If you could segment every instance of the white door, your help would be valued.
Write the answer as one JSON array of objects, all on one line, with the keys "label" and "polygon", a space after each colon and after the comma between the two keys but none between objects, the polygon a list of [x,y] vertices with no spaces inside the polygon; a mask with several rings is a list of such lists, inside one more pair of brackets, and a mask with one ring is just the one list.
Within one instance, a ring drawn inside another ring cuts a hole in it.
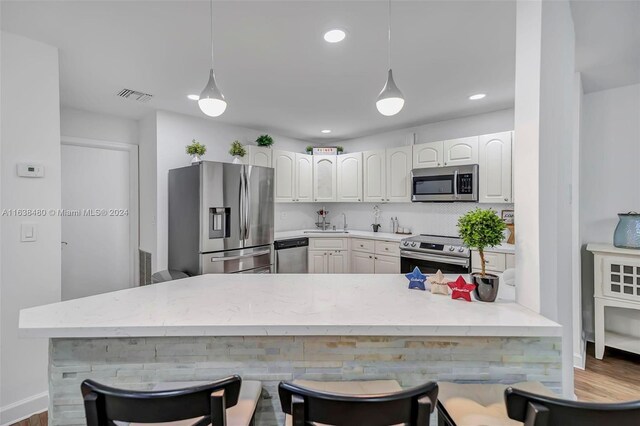
[{"label": "white door", "polygon": [[62,232],[62,300],[66,300],[129,288],[137,285],[137,242],[138,238],[137,215],[137,147],[133,145],[71,141],[64,139],[61,146],[62,208],[67,214],[61,218]]},{"label": "white door", "polygon": [[313,156],[311,155],[295,153],[295,178],[296,192],[295,201],[300,202],[313,202]]},{"label": "white door", "polygon": [[271,148],[267,148],[258,146],[248,146],[249,156],[249,164],[252,165],[266,167],[272,167],[272,155],[273,151]]},{"label": "white door", "polygon": [[478,164],[478,136],[470,137],[444,141],[444,165],[447,166]]},{"label": "white door", "polygon": [[363,190],[362,181],[363,177],[362,164],[362,153],[354,153],[352,154],[345,154],[337,156],[337,201],[342,202],[361,202],[363,198],[362,194]]},{"label": "white door", "polygon": [[413,168],[426,168],[441,167],[443,166],[444,142],[440,141],[436,142],[433,142],[416,145],[413,146]]},{"label": "white door", "polygon": [[401,269],[400,266],[400,258],[398,257],[382,255],[375,255],[375,274],[399,274]]},{"label": "white door", "polygon": [[336,155],[320,155],[316,156],[313,156],[314,164],[314,170],[313,174],[314,186],[313,190],[314,194],[314,200],[317,202],[331,202],[336,201],[336,179],[337,175],[336,160]]},{"label": "white door", "polygon": [[328,254],[328,273],[336,273],[340,274],[349,272],[349,257],[347,251],[330,251]]},{"label": "white door", "polygon": [[359,274],[373,274],[375,271],[374,262],[375,264],[374,256],[373,254],[362,252],[352,251],[351,256],[351,272]]},{"label": "white door", "polygon": [[387,186],[386,197],[386,201],[393,202],[410,202],[411,196],[410,173],[412,166],[412,146],[404,146],[406,147],[391,148],[386,150],[386,182]]},{"label": "white door", "polygon": [[479,136],[479,202],[492,203],[509,203],[512,199],[512,152],[511,132],[505,132],[496,134]]},{"label": "white door", "polygon": [[294,177],[295,175],[295,164],[296,158],[294,153],[285,151],[274,150],[273,155],[273,161],[275,177],[275,185],[274,198],[275,202],[290,202],[294,201],[295,195]]},{"label": "white door", "polygon": [[309,259],[308,266],[308,273],[327,273],[327,252],[323,251],[308,251],[308,258]]},{"label": "white door", "polygon": [[363,172],[364,176],[363,183],[364,191],[363,196],[365,202],[381,202],[386,200],[386,155],[385,150],[376,150],[374,151],[367,151],[363,153]]}]

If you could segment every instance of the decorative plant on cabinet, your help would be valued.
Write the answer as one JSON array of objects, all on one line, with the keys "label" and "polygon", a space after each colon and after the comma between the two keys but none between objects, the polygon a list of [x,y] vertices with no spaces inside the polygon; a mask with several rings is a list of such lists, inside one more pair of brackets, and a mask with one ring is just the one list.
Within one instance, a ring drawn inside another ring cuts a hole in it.
[{"label": "decorative plant on cabinet", "polygon": [[243,145],[237,140],[233,142],[232,142],[231,146],[229,150],[229,154],[233,156],[234,158],[233,162],[237,164],[241,162],[240,158],[244,157],[245,156],[247,152]]},{"label": "decorative plant on cabinet", "polygon": [[458,228],[460,237],[468,248],[477,250],[481,260],[481,273],[472,273],[472,280],[476,287],[474,291],[477,299],[486,302],[493,302],[497,295],[499,283],[499,276],[486,273],[486,262],[484,254],[484,249],[488,247],[493,247],[499,245],[502,241],[504,237],[503,233],[506,228],[504,221],[498,215],[494,210],[477,208],[460,217],[458,221]]},{"label": "decorative plant on cabinet", "polygon": [[196,164],[202,161],[201,157],[206,153],[206,146],[193,139],[191,144],[186,146],[186,153],[192,156],[191,164]]},{"label": "decorative plant on cabinet", "polygon": [[256,140],[256,142],[259,146],[266,147],[270,147],[274,142],[273,138],[267,134],[259,136]]}]

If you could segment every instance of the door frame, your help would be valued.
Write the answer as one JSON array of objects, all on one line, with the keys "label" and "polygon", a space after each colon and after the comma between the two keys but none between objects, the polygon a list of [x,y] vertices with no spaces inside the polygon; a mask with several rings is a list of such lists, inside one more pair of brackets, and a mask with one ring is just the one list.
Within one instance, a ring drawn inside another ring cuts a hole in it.
[{"label": "door frame", "polygon": [[138,170],[139,166],[138,155],[138,145],[120,142],[98,140],[86,138],[66,136],[61,136],[61,145],[84,147],[89,148],[128,152],[130,161],[129,164],[130,182],[129,193],[129,239],[130,253],[129,257],[130,271],[131,287],[139,286],[139,258],[138,254],[139,236],[139,179]]}]

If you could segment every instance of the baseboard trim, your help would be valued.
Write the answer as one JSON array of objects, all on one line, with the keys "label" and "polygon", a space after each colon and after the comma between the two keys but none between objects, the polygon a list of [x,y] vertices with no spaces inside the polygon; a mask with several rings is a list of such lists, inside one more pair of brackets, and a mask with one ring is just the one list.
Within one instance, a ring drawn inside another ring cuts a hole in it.
[{"label": "baseboard trim", "polygon": [[586,340],[582,339],[580,343],[580,347],[576,349],[580,352],[574,352],[573,357],[573,359],[574,367],[583,370],[585,369],[586,359]]},{"label": "baseboard trim", "polygon": [[40,413],[47,410],[49,401],[48,392],[43,392],[15,402],[0,408],[0,426],[8,426],[28,418],[34,414]]}]

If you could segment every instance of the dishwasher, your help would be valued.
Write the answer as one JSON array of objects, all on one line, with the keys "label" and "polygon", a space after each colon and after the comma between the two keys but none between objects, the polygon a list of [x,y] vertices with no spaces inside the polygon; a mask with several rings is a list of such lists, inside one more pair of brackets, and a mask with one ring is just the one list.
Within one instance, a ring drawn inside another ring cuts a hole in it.
[{"label": "dishwasher", "polygon": [[308,273],[308,238],[304,238],[299,238],[276,241],[274,242],[275,254],[275,273]]}]

